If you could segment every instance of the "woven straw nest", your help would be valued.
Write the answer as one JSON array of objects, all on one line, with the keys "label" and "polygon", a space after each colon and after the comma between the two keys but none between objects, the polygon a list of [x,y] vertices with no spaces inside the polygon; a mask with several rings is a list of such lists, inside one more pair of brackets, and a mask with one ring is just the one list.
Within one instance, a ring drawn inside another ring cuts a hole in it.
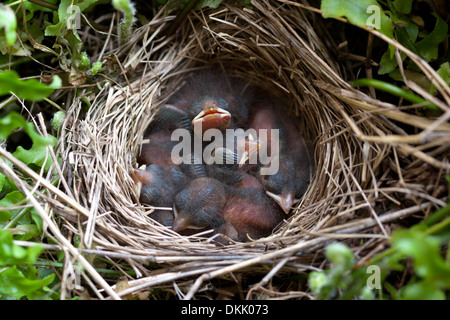
[{"label": "woven straw nest", "polygon": [[[269,298],[300,298],[308,295],[298,281],[278,283],[277,279],[319,269],[324,266],[323,248],[332,241],[342,241],[352,247],[361,263],[382,249],[392,229],[403,218],[413,215],[424,216],[443,205],[446,189],[445,174],[449,173],[448,153],[450,130],[447,118],[425,119],[385,102],[379,101],[352,87],[343,79],[338,65],[328,52],[323,36],[319,36],[320,16],[299,4],[282,1],[253,1],[251,10],[225,3],[218,8],[192,12],[171,36],[164,36],[163,31],[176,19],[164,10],[156,14],[150,22],[136,30],[128,42],[117,48],[116,41],[105,35],[103,51],[118,61],[125,74],[118,82],[106,84],[95,98],[86,115],[79,116],[81,101],[75,98],[69,108],[66,124],[61,133],[62,141],[59,151],[64,159],[62,187],[66,195],[53,200],[59,231],[67,239],[78,239],[84,253],[107,259],[108,263],[127,277],[127,286],[118,295],[114,290],[114,281],[109,283],[66,241],[61,243],[69,254],[66,262],[68,266],[81,262],[87,284],[100,297],[116,297],[161,289],[153,296],[160,299],[175,296],[190,298],[212,297]],[[271,91],[277,91],[290,101],[290,109],[304,135],[313,140],[316,168],[313,181],[291,216],[269,236],[252,242],[236,243],[221,248],[208,240],[208,233],[188,237],[180,235],[152,220],[152,208],[140,204],[130,174],[131,170],[137,167],[136,156],[141,148],[144,132],[158,108],[182,85],[184,77],[194,70],[214,66]],[[435,71],[407,51],[431,80]],[[434,81],[445,102],[449,100],[449,87]],[[434,98],[434,103],[449,114],[449,105]],[[73,267],[64,273],[66,289],[75,289],[66,284]],[[127,275],[124,270],[132,270],[134,275]]]}]

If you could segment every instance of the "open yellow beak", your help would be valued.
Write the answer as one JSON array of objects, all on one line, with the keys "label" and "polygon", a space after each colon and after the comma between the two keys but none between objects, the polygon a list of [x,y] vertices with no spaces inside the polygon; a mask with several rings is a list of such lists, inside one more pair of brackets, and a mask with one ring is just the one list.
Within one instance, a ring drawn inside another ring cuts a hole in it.
[{"label": "open yellow beak", "polygon": [[202,127],[202,132],[206,131],[207,129],[216,128],[220,130],[225,130],[230,126],[231,120],[231,114],[227,111],[221,108],[215,107],[217,108],[210,108],[206,110],[202,110],[192,121],[193,127],[201,125]]}]

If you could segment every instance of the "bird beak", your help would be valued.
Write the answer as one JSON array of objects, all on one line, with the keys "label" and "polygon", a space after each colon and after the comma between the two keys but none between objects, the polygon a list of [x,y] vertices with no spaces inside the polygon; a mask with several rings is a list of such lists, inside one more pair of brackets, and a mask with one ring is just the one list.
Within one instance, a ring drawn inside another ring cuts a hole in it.
[{"label": "bird beak", "polygon": [[140,196],[142,185],[147,183],[151,178],[151,174],[147,171],[145,169],[145,165],[137,169],[133,169],[131,173],[132,178],[135,183],[137,192]]},{"label": "bird beak", "polygon": [[[236,148],[236,152],[227,148],[221,147],[216,148],[213,152],[213,156],[217,159],[221,159],[227,164],[238,164],[240,169],[248,162],[252,164],[256,164],[256,159],[252,157],[254,157],[261,146],[258,141],[254,138],[252,134],[248,134],[250,135],[244,139],[246,140],[243,143],[239,142]],[[226,143],[228,146],[228,141]]]},{"label": "bird beak", "polygon": [[152,179],[152,174],[149,172],[145,170],[145,166],[144,166],[137,169],[133,169],[131,173],[133,181],[136,183],[140,183],[145,184],[149,183]]},{"label": "bird beak", "polygon": [[176,216],[176,217],[173,222],[172,229],[173,231],[177,232],[182,231],[186,229],[202,229],[205,227],[201,227],[192,225],[190,219],[184,216]]},{"label": "bird beak", "polygon": [[255,156],[257,152],[260,148],[260,143],[250,134],[245,144],[245,150],[239,161],[239,167],[241,168],[247,161],[250,162],[254,162],[252,161],[248,161],[251,159]]},{"label": "bird beak", "polygon": [[197,126],[202,125],[202,131],[206,131],[206,130],[211,128],[215,128],[223,130],[229,127],[231,120],[231,114],[227,111],[218,107],[210,108],[203,110],[192,120],[192,124],[194,127]]},{"label": "bird beak", "polygon": [[178,216],[174,219],[172,229],[173,230],[176,232],[178,232],[184,230],[188,228],[190,223],[189,222],[187,218],[182,216]]},{"label": "bird beak", "polygon": [[295,200],[293,195],[290,193],[283,195],[278,195],[268,191],[266,191],[266,193],[269,197],[273,198],[286,214],[288,214],[292,207]]}]

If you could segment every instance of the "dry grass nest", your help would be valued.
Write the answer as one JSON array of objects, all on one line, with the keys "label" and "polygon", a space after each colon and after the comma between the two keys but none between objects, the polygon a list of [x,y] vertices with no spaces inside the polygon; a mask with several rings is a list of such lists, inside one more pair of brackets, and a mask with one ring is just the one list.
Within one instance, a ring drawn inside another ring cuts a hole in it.
[{"label": "dry grass nest", "polygon": [[[344,79],[344,71],[329,53],[327,39],[321,27],[321,17],[306,5],[284,1],[253,1],[251,10],[227,3],[217,8],[192,12],[171,36],[162,33],[176,18],[163,9],[149,22],[135,31],[129,41],[119,47],[115,38],[105,34],[99,49],[124,75],[104,85],[86,114],[80,117],[81,101],[78,96],[69,101],[68,116],[62,130],[58,152],[63,159],[59,189],[49,186],[48,202],[54,215],[45,221],[59,246],[67,253],[62,283],[67,293],[78,288],[69,285],[71,274],[80,272],[92,296],[116,298],[138,293],[153,292],[152,298],[165,299],[172,297],[197,298],[308,298],[301,275],[294,281],[278,281],[283,278],[304,274],[311,270],[319,270],[325,266],[323,250],[328,243],[340,241],[350,246],[361,264],[386,247],[392,230],[411,216],[422,218],[445,204],[447,185],[445,175],[450,173],[449,154],[450,140],[449,109],[450,89],[425,62],[394,41],[384,37],[375,30],[366,30],[384,39],[409,56],[435,85],[443,100],[430,96],[407,78],[404,83],[445,111],[436,119],[417,116],[406,107],[402,108],[376,99],[350,86]],[[316,168],[313,181],[291,216],[268,237],[245,243],[235,243],[221,247],[215,245],[206,233],[190,236],[182,236],[152,220],[152,207],[140,204],[130,175],[143,141],[143,133],[157,110],[183,83],[183,79],[192,71],[212,66],[271,91],[277,91],[290,101],[290,110],[303,134],[314,141]],[[104,259],[125,276],[126,286],[117,294],[119,284],[110,283],[92,267],[91,255]],[[111,18],[112,27],[119,21]],[[84,269],[74,268],[80,262]]]}]

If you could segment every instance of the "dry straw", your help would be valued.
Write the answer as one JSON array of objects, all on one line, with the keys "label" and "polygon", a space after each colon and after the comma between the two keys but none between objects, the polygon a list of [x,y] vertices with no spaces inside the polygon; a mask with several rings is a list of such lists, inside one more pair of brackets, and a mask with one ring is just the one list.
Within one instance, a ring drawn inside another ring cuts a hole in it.
[{"label": "dry straw", "polygon": [[[98,54],[126,73],[116,81],[103,86],[85,116],[80,115],[81,104],[80,97],[71,98],[57,153],[63,160],[59,169],[62,175],[58,189],[49,182],[52,177],[44,177],[23,168],[45,192],[37,193],[39,201],[35,203],[57,245],[46,247],[50,250],[66,252],[62,293],[65,298],[80,284],[70,280],[80,278],[95,298],[116,298],[161,289],[155,298],[225,298],[235,296],[248,299],[263,298],[284,299],[310,297],[296,281],[277,285],[277,279],[324,268],[323,247],[334,241],[342,241],[351,247],[362,264],[386,246],[391,231],[403,218],[414,215],[422,217],[445,204],[446,182],[444,178],[450,171],[448,158],[450,142],[450,89],[423,60],[396,42],[368,28],[367,32],[382,38],[410,57],[436,87],[442,99],[431,96],[409,79],[403,79],[410,88],[442,109],[442,115],[435,119],[419,117],[397,106],[376,99],[350,86],[342,77],[340,67],[329,53],[321,27],[322,18],[306,5],[285,1],[252,1],[252,10],[225,3],[218,8],[192,12],[173,34],[168,36],[163,33],[175,18],[162,10],[149,22],[135,31],[127,43],[120,45],[112,33],[96,33],[102,42]],[[151,220],[153,208],[138,203],[130,172],[136,165],[135,158],[141,147],[144,131],[155,112],[183,82],[184,76],[205,66],[214,66],[288,98],[291,112],[303,133],[314,141],[317,167],[313,181],[292,217],[283,222],[269,237],[246,243],[235,243],[225,247],[215,246],[209,233],[187,237],[181,236]],[[107,281],[89,264],[93,256],[105,259],[128,280],[124,288]],[[110,15],[112,31],[117,27],[118,18]],[[30,200],[32,186],[22,186]],[[134,270],[133,277],[122,271]],[[20,162],[9,157],[21,169]]]}]

